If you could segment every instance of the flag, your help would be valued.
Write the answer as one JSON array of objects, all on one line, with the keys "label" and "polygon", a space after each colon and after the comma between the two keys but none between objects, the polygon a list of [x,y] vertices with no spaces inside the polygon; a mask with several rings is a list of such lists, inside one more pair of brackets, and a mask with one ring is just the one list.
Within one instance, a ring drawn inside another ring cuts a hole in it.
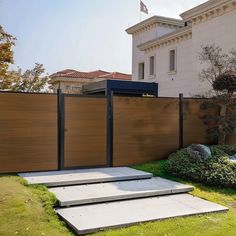
[{"label": "flag", "polygon": [[140,11],[144,13],[148,14],[148,9],[146,5],[141,1],[140,2]]}]

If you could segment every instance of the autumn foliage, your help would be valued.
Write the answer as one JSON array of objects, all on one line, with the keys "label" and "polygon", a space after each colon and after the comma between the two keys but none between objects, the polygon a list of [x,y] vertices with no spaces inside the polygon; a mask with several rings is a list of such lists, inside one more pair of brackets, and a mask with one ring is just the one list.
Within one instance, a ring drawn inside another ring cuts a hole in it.
[{"label": "autumn foliage", "polygon": [[0,90],[12,91],[33,92],[48,92],[48,80],[49,80],[48,76],[42,76],[45,72],[43,65],[39,63],[35,63],[34,69],[29,69],[25,71],[19,68],[16,70],[9,70],[9,66],[14,63],[13,51],[13,47],[15,44],[16,38],[11,35],[7,33],[3,30],[2,26],[0,26]]}]

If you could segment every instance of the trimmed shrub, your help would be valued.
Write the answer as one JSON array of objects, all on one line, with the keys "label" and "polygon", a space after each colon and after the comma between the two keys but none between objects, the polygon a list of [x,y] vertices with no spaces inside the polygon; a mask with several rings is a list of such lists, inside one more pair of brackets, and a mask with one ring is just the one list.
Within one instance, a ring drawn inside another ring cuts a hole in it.
[{"label": "trimmed shrub", "polygon": [[219,187],[217,186],[225,187],[236,188],[236,163],[229,160],[229,155],[232,155],[236,153],[236,145],[226,145],[222,146],[211,146],[210,148],[213,155],[207,159],[202,159],[192,158],[189,156],[186,148],[176,152],[170,155],[166,163],[165,167],[167,172],[172,175],[182,178],[186,180],[192,180],[192,181],[209,185]]},{"label": "trimmed shrub", "polygon": [[229,155],[235,155],[236,153],[236,145],[214,145],[216,146],[211,146],[211,150],[215,150],[222,151],[225,153]]},{"label": "trimmed shrub", "polygon": [[235,72],[226,72],[220,75],[214,80],[213,85],[213,89],[217,91],[221,91],[226,90],[229,92],[233,92],[236,91],[236,76]]}]

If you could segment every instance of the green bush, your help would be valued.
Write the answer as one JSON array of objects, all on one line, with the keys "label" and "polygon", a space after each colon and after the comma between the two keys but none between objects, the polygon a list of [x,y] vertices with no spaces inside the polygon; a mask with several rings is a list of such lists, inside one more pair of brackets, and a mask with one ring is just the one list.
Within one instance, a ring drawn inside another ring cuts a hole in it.
[{"label": "green bush", "polygon": [[222,151],[227,154],[230,155],[235,155],[236,153],[236,145],[215,145],[217,146],[212,146],[211,149],[212,150]]},{"label": "green bush", "polygon": [[174,153],[170,155],[166,163],[165,169],[168,173],[186,180],[191,180],[200,183],[208,184],[208,185],[225,187],[236,188],[236,163],[230,162],[229,159],[229,155],[236,154],[236,145],[225,145],[223,146],[211,146],[212,156],[206,160],[202,159],[191,158],[187,153],[187,149],[183,149]]}]

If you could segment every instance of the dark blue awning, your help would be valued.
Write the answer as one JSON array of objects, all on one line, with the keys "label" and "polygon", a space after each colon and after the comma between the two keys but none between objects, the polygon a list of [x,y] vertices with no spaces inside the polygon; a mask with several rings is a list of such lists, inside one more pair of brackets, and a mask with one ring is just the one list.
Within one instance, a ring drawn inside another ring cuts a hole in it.
[{"label": "dark blue awning", "polygon": [[148,95],[157,97],[158,95],[158,84],[156,83],[140,82],[133,81],[113,80],[103,80],[105,81],[101,81],[93,83],[88,84],[83,86],[83,93],[86,94],[101,94],[110,95],[112,90],[114,94],[138,96]]}]

